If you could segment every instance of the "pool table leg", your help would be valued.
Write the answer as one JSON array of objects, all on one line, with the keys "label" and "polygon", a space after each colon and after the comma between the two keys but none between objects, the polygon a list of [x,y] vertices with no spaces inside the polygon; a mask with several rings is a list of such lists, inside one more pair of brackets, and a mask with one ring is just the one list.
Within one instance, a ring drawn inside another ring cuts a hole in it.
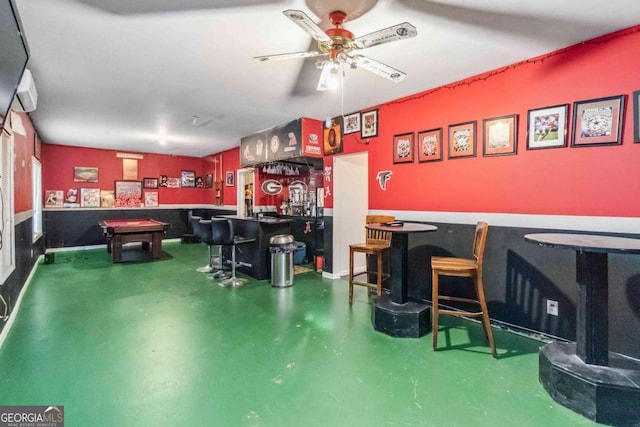
[{"label": "pool table leg", "polygon": [[107,245],[112,255],[112,262],[117,263],[122,261],[122,240],[120,235],[114,235],[111,239],[111,243]]},{"label": "pool table leg", "polygon": [[151,245],[152,253],[152,258],[157,259],[161,257],[162,247],[162,237],[163,233],[159,232],[156,232],[152,233],[152,241]]}]

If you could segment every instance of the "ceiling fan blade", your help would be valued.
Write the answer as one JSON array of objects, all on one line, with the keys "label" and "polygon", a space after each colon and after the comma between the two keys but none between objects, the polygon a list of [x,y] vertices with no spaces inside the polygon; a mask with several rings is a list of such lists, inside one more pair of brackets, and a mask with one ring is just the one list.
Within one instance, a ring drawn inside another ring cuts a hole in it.
[{"label": "ceiling fan blade", "polygon": [[405,22],[400,24],[380,30],[358,37],[353,40],[353,45],[357,48],[362,49],[382,44],[404,39],[415,37],[417,34],[417,29],[412,24]]},{"label": "ceiling fan blade", "polygon": [[318,91],[324,91],[333,88],[337,85],[337,73],[339,65],[332,61],[324,61],[320,77],[317,88]]},{"label": "ceiling fan blade", "polygon": [[316,51],[306,51],[304,52],[300,52],[280,54],[269,55],[261,56],[254,57],[253,60],[260,62],[265,62],[269,61],[290,59],[299,58],[308,58],[328,55],[328,53],[323,53]]},{"label": "ceiling fan blade", "polygon": [[382,77],[386,78],[395,82],[400,82],[406,77],[406,73],[403,72],[387,65],[364,56],[360,55],[355,55],[351,57],[352,62],[346,62],[353,66],[355,64],[356,67],[361,68]]},{"label": "ceiling fan blade", "polygon": [[303,12],[299,10],[294,10],[291,9],[283,11],[283,14],[293,21],[296,24],[309,34],[316,40],[320,42],[325,42],[329,43],[333,41],[310,17]]}]

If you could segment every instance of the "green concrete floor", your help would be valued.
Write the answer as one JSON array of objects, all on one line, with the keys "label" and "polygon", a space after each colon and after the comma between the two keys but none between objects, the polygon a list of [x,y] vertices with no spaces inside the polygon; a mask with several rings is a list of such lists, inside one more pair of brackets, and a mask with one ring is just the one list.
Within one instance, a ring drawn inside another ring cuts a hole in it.
[{"label": "green concrete floor", "polygon": [[346,281],[322,279],[315,271],[297,275],[292,288],[277,289],[256,281],[235,289],[223,288],[194,269],[205,263],[206,245],[165,242],[163,260],[112,264],[106,250],[57,253],[54,264],[40,265],[27,289],[15,322],[0,350],[0,405],[65,405],[66,426],[514,426],[583,426],[596,424],[554,402],[538,382],[538,349],[542,343],[497,329],[495,336],[501,358],[492,359],[479,324],[443,317],[440,345],[450,347],[437,352],[431,351],[431,333],[419,339],[396,339],[374,331],[370,319],[371,305],[365,288],[357,287],[353,306],[349,308]]}]

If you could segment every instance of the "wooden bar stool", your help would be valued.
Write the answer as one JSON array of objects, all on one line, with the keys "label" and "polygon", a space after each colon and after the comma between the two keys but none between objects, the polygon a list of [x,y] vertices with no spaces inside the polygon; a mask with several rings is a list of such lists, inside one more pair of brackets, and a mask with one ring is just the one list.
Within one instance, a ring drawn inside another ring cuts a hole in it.
[{"label": "wooden bar stool", "polygon": [[[443,314],[464,317],[480,317],[494,358],[497,358],[496,350],[488,313],[484,292],[482,277],[483,256],[488,232],[488,224],[484,222],[478,222],[475,229],[475,235],[473,243],[473,259],[449,257],[432,257],[431,263],[432,271],[432,317],[433,339],[433,350],[437,351],[438,325],[438,315]],[[441,275],[473,278],[477,299],[459,297],[439,294],[438,280]],[[462,302],[478,305],[481,310],[476,312],[439,309],[439,300],[446,300]]]},{"label": "wooden bar stool", "polygon": [[[349,245],[349,304],[352,305],[353,295],[353,289],[354,285],[376,288],[378,297],[382,294],[382,281],[390,276],[383,273],[383,252],[390,248],[391,236],[390,232],[371,230],[366,230],[366,243],[354,244]],[[354,274],[354,253],[363,253],[367,255],[375,255],[377,264],[376,271],[368,271],[367,266],[364,272]],[[367,215],[366,220],[367,224],[371,223],[390,222],[395,220],[395,216],[383,215]],[[376,284],[366,281],[357,281],[353,278],[363,274],[376,274]]]}]

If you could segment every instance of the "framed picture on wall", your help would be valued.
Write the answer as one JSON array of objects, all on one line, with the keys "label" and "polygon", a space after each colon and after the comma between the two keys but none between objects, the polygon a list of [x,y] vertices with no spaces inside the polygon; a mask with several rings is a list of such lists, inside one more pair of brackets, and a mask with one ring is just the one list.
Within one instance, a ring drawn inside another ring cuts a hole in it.
[{"label": "framed picture on wall", "polygon": [[45,190],[45,201],[44,205],[46,208],[55,207],[63,207],[64,196],[64,192],[61,190]]},{"label": "framed picture on wall", "polygon": [[572,134],[571,147],[617,145],[621,145],[622,126],[624,114],[624,95],[608,97],[575,102],[573,110],[573,130]]},{"label": "framed picture on wall", "polygon": [[180,186],[189,188],[190,187],[195,187],[195,182],[196,178],[195,171],[187,171],[183,170],[182,172],[181,170],[181,177]]},{"label": "framed picture on wall", "polygon": [[567,147],[567,125],[569,105],[567,104],[560,105],[552,106],[529,110],[527,124],[527,149],[537,149]]},{"label": "framed picture on wall", "polygon": [[471,121],[448,126],[448,158],[452,159],[455,158],[476,157],[476,121]]},{"label": "framed picture on wall", "polygon": [[358,132],[361,130],[360,120],[361,116],[359,112],[357,112],[344,116],[344,135]]},{"label": "framed picture on wall", "polygon": [[634,135],[634,143],[640,143],[640,90],[633,92],[633,111]]},{"label": "framed picture on wall", "polygon": [[100,207],[107,208],[113,208],[115,205],[115,200],[114,191],[112,190],[100,190]]},{"label": "framed picture on wall", "polygon": [[410,163],[414,161],[414,133],[404,133],[406,134],[394,135],[393,140],[393,163]]},{"label": "framed picture on wall", "polygon": [[343,151],[342,130],[342,117],[338,117],[331,120],[330,126],[323,129],[323,136],[324,154],[325,156],[342,152]]},{"label": "framed picture on wall", "polygon": [[226,178],[225,180],[226,186],[234,186],[235,180],[235,176],[233,171],[227,171],[226,174]]},{"label": "framed picture on wall", "polygon": [[376,137],[378,134],[378,109],[361,113],[361,127],[362,125],[361,133],[361,137],[364,138]]},{"label": "framed picture on wall", "polygon": [[483,156],[489,156],[512,155],[517,153],[517,114],[487,119],[483,119]]},{"label": "framed picture on wall", "polygon": [[116,199],[142,199],[142,181],[124,180],[116,180],[115,182],[114,195]]},{"label": "framed picture on wall", "polygon": [[98,167],[74,167],[74,182],[85,182],[98,183]]},{"label": "framed picture on wall", "polygon": [[100,188],[80,188],[80,207],[88,208],[86,207],[96,208],[100,207]]},{"label": "framed picture on wall", "polygon": [[442,128],[438,128],[419,132],[418,132],[416,149],[418,156],[418,160],[420,163],[425,162],[442,160]]},{"label": "framed picture on wall", "polygon": [[158,178],[143,178],[143,188],[147,188],[151,189],[158,188],[159,186],[159,182]]},{"label": "framed picture on wall", "polygon": [[146,207],[157,207],[158,205],[158,191],[145,191],[144,194],[144,203]]},{"label": "framed picture on wall", "polygon": [[206,188],[212,188],[213,186],[213,175],[211,174],[207,174],[205,180],[205,184]]}]

